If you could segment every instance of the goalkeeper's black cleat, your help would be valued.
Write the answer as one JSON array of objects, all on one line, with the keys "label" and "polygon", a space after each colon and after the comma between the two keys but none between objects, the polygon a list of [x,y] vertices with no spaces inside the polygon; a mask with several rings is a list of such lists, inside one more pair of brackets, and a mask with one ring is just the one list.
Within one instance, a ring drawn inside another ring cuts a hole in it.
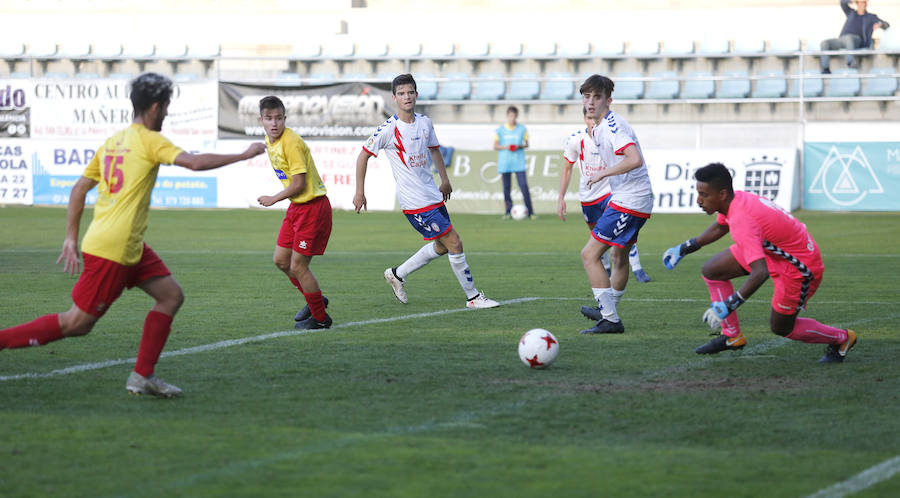
[{"label": "goalkeeper's black cleat", "polygon": [[624,333],[624,326],[621,320],[617,322],[612,322],[606,319],[602,319],[597,322],[595,326],[589,329],[580,331],[580,334],[617,334]]},{"label": "goalkeeper's black cleat", "polygon": [[[311,312],[308,305],[296,314],[294,320],[297,322],[303,321],[311,317]],[[323,297],[323,301],[326,308],[327,308],[329,302],[327,297]]]},{"label": "goalkeeper's black cleat", "polygon": [[295,324],[294,328],[302,330],[326,329],[330,328],[333,322],[331,317],[326,314],[325,320],[320,322],[313,317],[307,319],[296,323]]},{"label": "goalkeeper's black cleat", "polygon": [[602,310],[598,307],[581,306],[581,312],[585,317],[595,321],[598,321],[603,319],[601,311]]},{"label": "goalkeeper's black cleat", "polygon": [[855,332],[851,330],[848,330],[848,340],[839,345],[835,344],[831,344],[826,347],[824,356],[818,361],[821,363],[838,363],[843,362],[847,352],[854,347],[857,341],[857,336]]},{"label": "goalkeeper's black cleat", "polygon": [[714,354],[728,350],[738,350],[744,348],[746,344],[746,340],[742,333],[735,337],[731,337],[724,335],[719,335],[704,345],[696,348],[695,352],[698,354]]}]

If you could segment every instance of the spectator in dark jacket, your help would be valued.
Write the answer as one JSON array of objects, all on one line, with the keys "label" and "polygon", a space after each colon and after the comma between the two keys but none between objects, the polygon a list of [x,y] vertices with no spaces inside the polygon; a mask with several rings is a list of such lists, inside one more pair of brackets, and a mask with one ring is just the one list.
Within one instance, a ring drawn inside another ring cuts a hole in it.
[{"label": "spectator in dark jacket", "polygon": [[[859,0],[855,1],[855,9],[850,6],[850,0],[841,0],[839,4],[847,17],[839,38],[833,38],[822,41],[820,46],[821,50],[852,50],[864,48],[872,48],[873,44],[872,35],[875,28],[888,29],[888,23],[881,19],[875,14],[867,12],[867,0]],[[829,56],[823,54],[820,58],[820,66],[823,74],[830,74],[829,62]],[[856,62],[853,54],[847,54],[847,67],[856,67]]]}]

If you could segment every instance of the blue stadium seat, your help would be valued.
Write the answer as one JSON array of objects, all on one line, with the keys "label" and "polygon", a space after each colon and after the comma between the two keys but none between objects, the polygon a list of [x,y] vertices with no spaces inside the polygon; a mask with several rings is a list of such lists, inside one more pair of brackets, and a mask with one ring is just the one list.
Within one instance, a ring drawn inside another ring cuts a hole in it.
[{"label": "blue stadium seat", "polygon": [[40,58],[52,58],[56,56],[58,48],[55,43],[43,41],[37,41],[28,44],[27,53],[30,56]]},{"label": "blue stadium seat", "polygon": [[357,44],[355,56],[364,59],[382,59],[388,56],[388,47],[386,43],[382,42],[374,42],[370,40],[366,40]]},{"label": "blue stadium seat", "polygon": [[829,79],[829,83],[824,96],[831,97],[853,97],[859,94],[861,86],[860,79],[856,77],[844,77],[858,74],[858,69],[843,68],[845,69],[835,69],[832,74],[836,78]]},{"label": "blue stadium seat", "polygon": [[555,42],[543,40],[534,40],[527,42],[524,50],[523,55],[529,58],[536,59],[546,59],[555,57],[557,53],[557,46]]},{"label": "blue stadium seat", "polygon": [[187,45],[184,43],[171,42],[173,43],[162,43],[156,44],[154,54],[158,57],[169,59],[184,58],[187,54]]},{"label": "blue stadium seat", "polygon": [[558,42],[558,55],[565,59],[586,59],[590,57],[591,49],[590,43],[585,40],[567,40]]},{"label": "blue stadium seat", "polygon": [[641,37],[629,42],[628,51],[628,55],[641,57],[642,56],[652,56],[660,54],[660,46],[659,42],[655,40],[651,40],[647,38]]},{"label": "blue stadium seat", "polygon": [[739,38],[734,41],[733,53],[744,56],[762,56],[765,51],[765,40],[758,38]]},{"label": "blue stadium seat", "polygon": [[130,73],[124,72],[110,72],[107,77],[111,79],[131,79],[137,76]]},{"label": "blue stadium seat", "polygon": [[573,74],[566,72],[554,72],[547,75],[549,81],[545,81],[541,92],[538,98],[541,100],[568,100],[572,99],[575,91],[573,79]]},{"label": "blue stadium seat", "polygon": [[403,40],[404,41],[392,42],[390,48],[390,56],[396,58],[402,58],[416,57],[420,55],[422,50],[421,43]]},{"label": "blue stadium seat", "polygon": [[199,74],[192,72],[180,72],[175,74],[173,78],[175,82],[191,82],[199,80]]},{"label": "blue stadium seat", "polygon": [[506,97],[508,100],[532,100],[537,98],[540,92],[540,84],[537,80],[538,76],[537,73],[527,72],[518,72],[513,74]]},{"label": "blue stadium seat", "polygon": [[510,58],[516,58],[522,55],[522,42],[512,42],[500,41],[500,42],[491,42],[490,52],[491,56],[499,59]]},{"label": "blue stadium seat", "polygon": [[25,45],[20,42],[15,42],[3,40],[4,41],[0,41],[0,59],[14,59],[22,56],[25,52]]},{"label": "blue stadium seat", "polygon": [[[898,89],[898,76],[882,76],[884,77],[870,78],[864,80],[862,96],[893,96]],[[883,67],[879,68],[872,68],[870,71],[871,74],[887,75],[897,74],[898,70],[892,67]]]},{"label": "blue stadium seat", "polygon": [[123,51],[123,47],[121,43],[111,42],[99,42],[92,45],[91,55],[94,57],[104,59],[112,59],[120,57]]},{"label": "blue stadium seat", "polygon": [[72,59],[74,60],[83,59],[89,56],[91,52],[91,46],[86,42],[68,42],[60,45],[55,56],[60,59]]},{"label": "blue stadium seat", "polygon": [[687,57],[695,53],[694,41],[690,39],[680,38],[676,38],[662,41],[659,51],[660,54],[669,57]]},{"label": "blue stadium seat", "polygon": [[786,37],[782,38],[778,38],[770,40],[766,51],[770,54],[779,55],[777,54],[787,55],[801,50],[801,44],[799,39],[794,37]]},{"label": "blue stadium seat", "polygon": [[467,73],[450,73],[446,75],[448,81],[443,82],[440,87],[437,97],[438,100],[466,100],[471,94],[471,85]]},{"label": "blue stadium seat", "polygon": [[218,43],[212,42],[194,42],[189,44],[188,43],[187,54],[188,57],[195,60],[208,61],[215,59],[221,55],[221,47]]},{"label": "blue stadium seat", "polygon": [[489,53],[490,48],[488,42],[481,40],[467,40],[459,43],[457,54],[458,56],[466,58],[485,58]]},{"label": "blue stadium seat", "polygon": [[475,87],[471,96],[472,100],[498,100],[504,98],[506,91],[506,84],[501,73],[481,73],[475,80]]},{"label": "blue stadium seat", "polygon": [[280,72],[276,77],[274,84],[278,86],[297,86],[301,85],[301,78],[299,74],[291,72]]},{"label": "blue stadium seat", "polygon": [[438,92],[438,85],[436,81],[433,81],[436,75],[429,73],[420,73],[415,75],[414,75],[416,82],[418,98],[422,100],[432,100],[436,99]]},{"label": "blue stadium seat", "polygon": [[593,52],[595,56],[606,57],[610,57],[621,56],[624,52],[624,43],[620,40],[614,40],[611,38],[604,38],[593,42]]},{"label": "blue stadium seat", "polygon": [[455,52],[455,47],[453,42],[445,40],[436,41],[430,41],[423,44],[421,56],[433,59],[445,59],[453,57]]},{"label": "blue stadium seat", "polygon": [[[807,71],[804,73],[803,86],[803,97],[821,97],[824,91],[824,84],[820,74],[816,71]],[[789,96],[794,97],[799,97],[800,79],[794,79],[789,92]]]},{"label": "blue stadium seat", "polygon": [[102,76],[99,73],[95,72],[79,71],[73,76],[77,79],[98,79]]},{"label": "blue stadium seat", "polygon": [[70,73],[62,71],[51,71],[53,72],[48,72],[43,75],[44,78],[59,79],[69,78],[73,76]]},{"label": "blue stadium seat", "polygon": [[728,71],[723,74],[726,78],[733,78],[722,80],[719,88],[716,94],[716,98],[745,98],[750,95],[751,87],[748,72],[743,70],[737,71]]},{"label": "blue stadium seat", "polygon": [[673,99],[679,94],[680,88],[680,83],[677,73],[672,71],[665,71],[651,74],[653,78],[661,78],[658,80],[651,80],[649,82],[645,98],[650,99]]},{"label": "blue stadium seat", "polygon": [[322,52],[322,46],[317,42],[306,41],[306,42],[295,44],[292,46],[290,56],[289,54],[289,59],[294,60],[308,60],[315,59],[321,56]]},{"label": "blue stadium seat", "polygon": [[[381,72],[375,75],[375,80],[382,82],[391,83],[394,78],[399,75],[392,72]],[[418,80],[417,81],[417,87],[420,86]]]},{"label": "blue stadium seat", "polygon": [[787,83],[784,71],[777,70],[771,71],[764,71],[759,74],[761,79],[757,80],[756,87],[751,93],[751,97],[756,98],[779,98],[784,97],[787,91]]},{"label": "blue stadium seat", "polygon": [[31,78],[31,73],[29,72],[21,71],[18,71],[10,73],[9,78],[14,79],[26,79]]},{"label": "blue stadium seat", "polygon": [[640,73],[634,72],[623,72],[618,74],[613,78],[615,85],[613,95],[614,98],[629,100],[638,99],[642,98],[644,94],[644,81],[622,81],[621,78],[640,78],[644,75]]},{"label": "blue stadium seat", "polygon": [[333,73],[324,72],[310,73],[306,78],[309,80],[306,84],[315,85],[328,84],[334,82],[336,79]]},{"label": "blue stadium seat", "polygon": [[[684,99],[711,99],[715,92],[715,81],[711,79],[704,80],[694,79],[687,79],[684,83],[680,97]],[[707,71],[692,72],[687,76],[690,78],[712,78],[712,73]]]},{"label": "blue stadium seat", "polygon": [[346,59],[354,56],[355,52],[355,43],[345,35],[338,35],[325,43],[323,47],[321,57],[329,59]]},{"label": "blue stadium seat", "polygon": [[895,28],[883,30],[878,46],[878,49],[883,51],[900,52],[900,32]]},{"label": "blue stadium seat", "polygon": [[709,37],[699,41],[696,50],[697,55],[710,58],[724,57],[728,54],[730,46],[730,42],[727,38],[721,37],[722,38]]},{"label": "blue stadium seat", "polygon": [[142,60],[153,57],[156,49],[154,44],[145,42],[130,42],[123,45],[122,56],[123,58],[137,60]]}]

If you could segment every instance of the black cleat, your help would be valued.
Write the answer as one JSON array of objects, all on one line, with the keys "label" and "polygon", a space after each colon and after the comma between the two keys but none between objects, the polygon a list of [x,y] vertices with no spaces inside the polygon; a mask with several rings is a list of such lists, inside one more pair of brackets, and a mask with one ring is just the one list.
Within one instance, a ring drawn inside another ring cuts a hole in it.
[{"label": "black cleat", "polygon": [[[311,312],[308,305],[300,311],[295,315],[294,320],[298,322],[305,320],[311,317]],[[327,297],[323,297],[323,301],[326,308],[327,308],[329,302]]]},{"label": "black cleat", "polygon": [[855,345],[857,341],[857,336],[855,332],[851,330],[848,330],[848,340],[840,345],[832,344],[828,345],[825,350],[825,354],[819,361],[819,363],[839,363],[843,362],[846,355]]},{"label": "black cleat", "polygon": [[598,307],[581,306],[581,313],[586,317],[592,320],[597,321],[603,320],[601,309]]},{"label": "black cleat", "polygon": [[731,337],[724,335],[719,335],[705,344],[695,349],[696,354],[715,354],[727,350],[741,350],[746,344],[746,340],[742,333],[736,337]]},{"label": "black cleat", "polygon": [[302,321],[296,322],[294,328],[303,330],[326,329],[330,328],[333,322],[331,317],[326,314],[325,320],[321,322],[312,317]]},{"label": "black cleat", "polygon": [[606,319],[602,319],[597,322],[595,326],[590,329],[582,330],[579,334],[617,334],[624,333],[624,326],[621,320],[617,322],[612,322]]}]

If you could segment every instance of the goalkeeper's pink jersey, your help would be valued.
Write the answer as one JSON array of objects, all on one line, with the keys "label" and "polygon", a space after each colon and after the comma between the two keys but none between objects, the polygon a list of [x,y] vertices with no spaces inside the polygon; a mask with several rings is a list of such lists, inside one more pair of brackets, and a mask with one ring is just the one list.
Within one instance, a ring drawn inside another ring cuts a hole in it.
[{"label": "goalkeeper's pink jersey", "polygon": [[717,222],[721,225],[727,225],[731,235],[743,259],[747,264],[765,257],[769,260],[786,261],[791,266],[798,269],[804,265],[812,270],[824,268],[819,250],[815,242],[808,232],[805,225],[768,199],[748,192],[735,191],[735,196],[729,206],[727,215],[717,214]]}]

